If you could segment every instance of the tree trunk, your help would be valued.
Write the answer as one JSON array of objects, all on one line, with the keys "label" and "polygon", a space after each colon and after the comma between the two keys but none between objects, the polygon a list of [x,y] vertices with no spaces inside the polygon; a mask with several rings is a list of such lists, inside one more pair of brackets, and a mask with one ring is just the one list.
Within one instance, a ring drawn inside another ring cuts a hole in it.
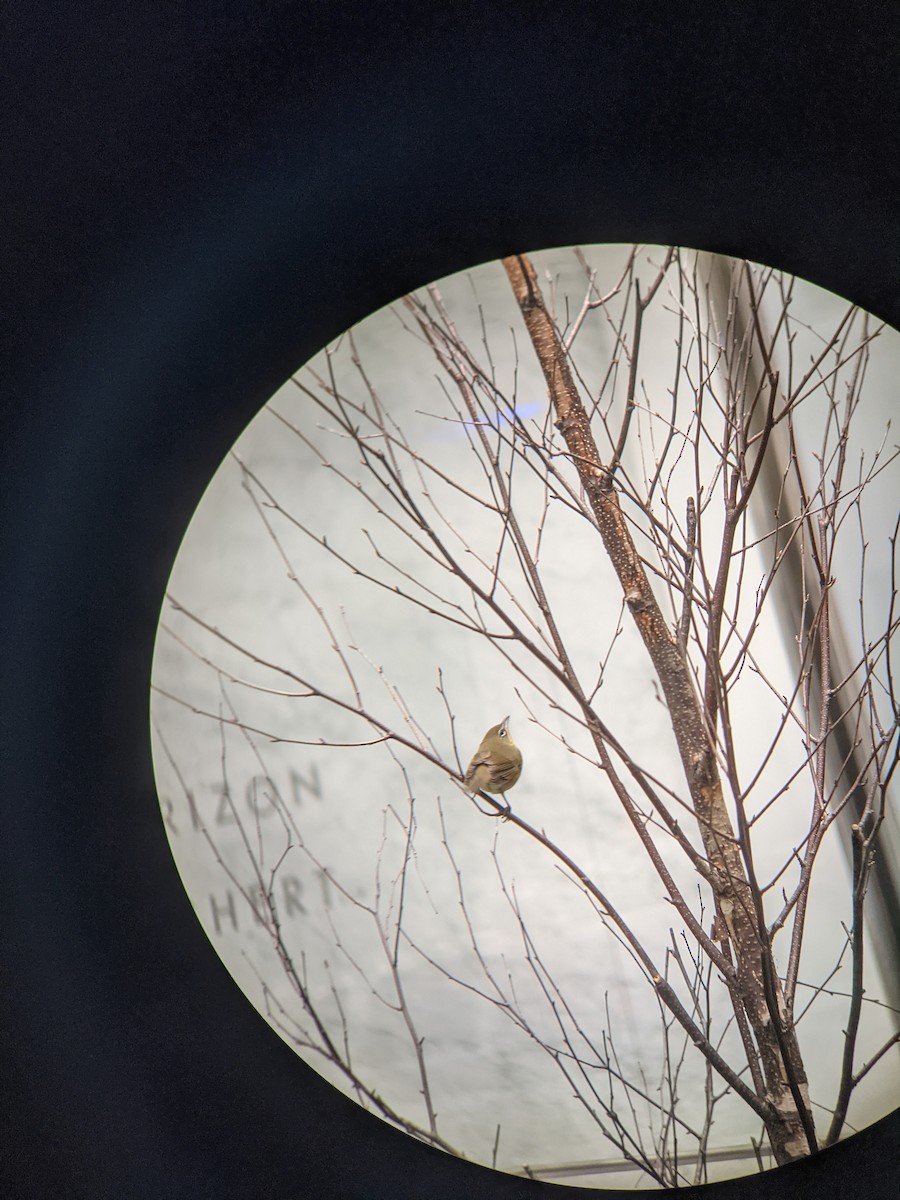
[{"label": "tree trunk", "polygon": [[503,261],[548,386],[556,420],[595,516],[605,547],[620,581],[626,602],[656,670],[667,705],[710,870],[707,878],[714,895],[719,938],[732,948],[737,980],[731,991],[734,1005],[743,1007],[756,1042],[765,1094],[759,1097],[771,1106],[766,1128],[776,1161],[781,1164],[804,1156],[817,1148],[809,1104],[807,1080],[793,1026],[786,1020],[782,993],[760,904],[748,877],[725,801],[707,716],[676,638],[670,633],[649,583],[620,506],[612,471],[602,464],[586,412],[577,391],[559,334],[544,304],[531,263],[523,256],[512,256]]}]

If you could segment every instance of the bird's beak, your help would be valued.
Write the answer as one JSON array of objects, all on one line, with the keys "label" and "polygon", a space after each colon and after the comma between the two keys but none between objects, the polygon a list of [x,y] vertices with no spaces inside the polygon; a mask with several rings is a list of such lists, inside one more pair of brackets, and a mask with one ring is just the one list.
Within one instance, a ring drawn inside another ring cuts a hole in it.
[{"label": "bird's beak", "polygon": [[507,725],[509,721],[509,714],[502,719],[501,723],[502,727]]}]

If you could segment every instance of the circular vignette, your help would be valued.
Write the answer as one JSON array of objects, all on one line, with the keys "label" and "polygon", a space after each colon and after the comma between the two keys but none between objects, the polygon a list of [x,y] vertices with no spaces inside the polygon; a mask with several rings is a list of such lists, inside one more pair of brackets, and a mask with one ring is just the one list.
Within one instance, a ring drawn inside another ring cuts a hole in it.
[{"label": "circular vignette", "polygon": [[[775,262],[848,295],[898,323],[898,314],[884,312],[891,292],[877,237],[879,209],[862,206],[856,225],[829,222],[827,244],[804,196],[790,187],[771,200],[763,228],[743,219],[754,203],[752,189],[740,208],[748,164],[737,149],[730,170],[736,182],[727,198],[706,196],[699,204],[693,182],[681,178],[675,155],[634,173],[618,198],[609,186],[609,145],[594,146],[587,162],[574,132],[559,150],[579,156],[579,180],[548,205],[556,182],[544,173],[544,191],[527,200],[537,164],[523,163],[519,141],[501,162],[506,187],[484,217],[490,178],[454,195],[437,220],[405,178],[388,181],[368,164],[392,215],[381,226],[407,251],[397,259],[378,250],[351,210],[330,214],[327,186],[311,208],[315,229],[300,230],[290,218],[297,133],[275,130],[273,161],[244,155],[238,179],[258,178],[260,170],[287,186],[288,201],[275,210],[252,204],[254,187],[235,185],[237,158],[207,164],[163,219],[141,207],[140,229],[123,223],[94,268],[63,281],[66,297],[45,297],[48,313],[64,312],[67,323],[47,326],[37,305],[17,347],[28,423],[19,426],[6,474],[15,505],[6,512],[21,523],[5,586],[10,604],[9,669],[4,674],[15,755],[5,756],[12,805],[4,840],[12,954],[10,1081],[17,1083],[23,1118],[13,1167],[24,1166],[33,1195],[41,1179],[85,1194],[259,1195],[273,1184],[316,1182],[320,1195],[339,1194],[351,1182],[359,1195],[372,1183],[397,1196],[421,1194],[422,1185],[473,1195],[535,1195],[535,1189],[487,1177],[406,1143],[298,1074],[295,1059],[262,1029],[196,929],[158,824],[147,750],[146,695],[160,598],[183,528],[211,471],[236,433],[296,362],[365,312],[425,280],[523,245],[622,239],[684,240]],[[857,1178],[890,1160],[896,1147],[896,1119],[767,1182],[770,1195],[820,1193],[831,1173]],[[320,253],[324,226],[340,246],[346,274],[337,279]],[[257,242],[260,220],[271,220],[263,267],[249,261],[242,247]],[[841,189],[821,180],[822,203],[833,216],[844,204]],[[52,350],[37,374],[29,336]],[[321,320],[300,334],[290,305]],[[331,162],[331,183],[350,180],[349,153],[343,166]],[[314,1126],[298,1120],[298,1111],[319,1111]],[[781,229],[807,232],[785,246]],[[212,282],[199,296],[198,272]]]},{"label": "circular vignette", "polygon": [[[472,978],[493,995],[502,966],[495,959],[504,913],[504,896],[497,894],[490,908],[490,926],[477,935],[481,897],[495,852],[504,878],[516,880],[517,915],[527,922],[534,951],[563,997],[563,1006],[573,1023],[560,1055],[583,1033],[597,1044],[596,1014],[571,1015],[586,995],[609,994],[619,1071],[637,1051],[644,1071],[654,1078],[653,1031],[642,1024],[640,993],[630,1002],[624,992],[628,972],[610,967],[617,945],[601,955],[602,968],[587,970],[599,931],[577,930],[579,909],[552,888],[556,872],[544,873],[542,859],[524,854],[522,838],[497,825],[499,845],[488,856],[475,816],[456,795],[439,768],[453,769],[446,737],[463,742],[491,701],[515,710],[516,737],[532,744],[524,782],[515,792],[513,820],[524,833],[519,817],[547,830],[553,842],[568,849],[611,899],[643,944],[658,961],[654,932],[665,915],[640,915],[654,891],[653,875],[635,888],[636,869],[627,821],[619,828],[613,796],[595,796],[596,784],[559,760],[546,722],[559,720],[542,708],[546,694],[532,683],[535,668],[499,681],[505,662],[484,661],[469,633],[460,635],[456,621],[466,618],[466,581],[493,557],[486,497],[468,513],[465,507],[478,491],[479,470],[470,476],[471,452],[480,444],[473,434],[467,445],[465,405],[445,404],[454,388],[427,390],[436,366],[429,344],[469,347],[455,360],[457,371],[478,360],[480,343],[490,365],[491,393],[480,414],[489,436],[499,436],[514,406],[521,425],[517,439],[531,465],[552,450],[540,417],[544,384],[530,353],[509,342],[509,328],[515,328],[515,306],[500,264],[493,263],[452,278],[374,315],[324,354],[299,371],[254,420],[216,474],[185,538],[170,585],[154,670],[155,757],[170,844],[202,923],[241,986],[298,1053],[350,1095],[356,1093],[375,1111],[399,1113],[398,1122],[475,1161],[489,1161],[495,1119],[500,1163],[513,1172],[528,1164],[616,1158],[614,1151],[577,1109],[567,1117],[557,1115],[564,1096],[548,1101],[554,1085],[525,1047],[506,1041],[507,1023],[487,1020],[463,990],[445,1012],[455,980]],[[633,257],[628,247],[594,246],[580,252],[597,274],[595,295],[606,294],[603,316],[590,317],[583,307],[571,331],[580,330],[574,359],[580,384],[606,414],[596,437],[622,420],[605,366],[609,353],[628,356],[627,334],[610,344],[604,329],[626,327],[634,276],[663,283],[665,270],[664,298],[724,289],[720,304],[730,312],[745,300],[743,274],[707,256],[648,247]],[[541,574],[570,656],[584,667],[599,632],[600,611],[586,633],[559,586],[576,593],[583,575],[574,564],[591,563],[588,590],[592,596],[615,596],[619,588],[597,568],[586,522],[567,527],[528,492],[530,475],[523,466],[511,488],[519,526],[528,543],[534,520],[541,529]],[[783,376],[779,397],[797,387],[809,351],[819,349],[818,334],[845,327],[841,301],[791,279],[784,290],[757,267],[750,295],[768,292],[761,319],[764,329],[786,326],[778,345],[768,351]],[[638,737],[641,765],[657,778],[680,778],[680,766],[661,753],[666,728],[654,726],[642,655],[633,647],[613,654],[614,635],[604,656],[604,684],[597,709],[618,733],[631,728]],[[792,778],[803,759],[803,745],[787,746],[778,703],[774,717],[778,748],[754,747],[770,696],[766,689],[750,698],[744,685],[728,689],[738,752],[751,776],[762,751]],[[849,433],[870,463],[890,418],[882,400],[896,366],[897,340],[889,329],[878,339],[865,370],[851,375],[870,380]],[[471,557],[434,577],[402,536],[390,538],[403,524],[403,513],[425,512],[430,506],[442,514],[434,531],[439,542],[460,538]],[[667,394],[668,370],[663,347],[676,344],[677,307],[663,299],[662,309],[644,312],[640,380],[650,398]],[[555,308],[573,320],[583,300],[587,264],[559,249],[533,255],[538,289],[551,286]],[[801,987],[809,984],[810,957],[826,972],[841,949],[841,914],[826,915],[835,889],[820,890],[810,906]],[[754,677],[788,669],[788,681],[770,685],[778,696],[794,692],[782,645],[781,626],[793,619],[794,605],[772,617],[754,609]],[[397,939],[404,946],[401,1002],[409,1032],[419,1044],[419,1075],[403,1055],[404,1023],[384,995],[394,993],[374,933],[369,948],[358,924],[376,917],[385,942]],[[891,487],[882,474],[879,497],[866,497],[866,536],[875,577],[867,580],[871,629],[876,629],[887,575],[877,560],[886,534],[872,519],[889,510]],[[782,464],[754,502],[754,535],[748,544],[736,548],[740,578],[768,578],[763,559],[753,559],[767,513],[777,511],[787,468]],[[677,447],[716,442],[715,420],[704,419],[698,434],[690,399],[690,378],[705,377],[703,368],[688,368],[689,347],[674,360],[685,372],[687,399],[665,419],[675,421]],[[840,623],[854,607],[854,549],[842,536],[835,550],[833,620],[836,642],[834,668],[839,674]],[[469,964],[460,954],[450,915],[462,902],[440,877],[447,864],[439,846],[453,843],[452,873],[461,870],[467,906],[466,929],[476,955]],[[751,1166],[749,1138],[754,1132],[752,1113],[732,1104],[730,1112],[716,1109],[714,1151],[745,1143]],[[767,818],[765,839],[755,839],[755,870],[768,876],[782,861],[763,862],[765,854],[786,837],[787,856],[804,831],[778,832],[798,801],[793,788],[788,813]],[[658,525],[677,528],[684,505],[677,465],[692,452],[680,450],[666,469],[666,497],[653,504]],[[800,445],[816,437],[830,403],[823,392],[790,406]],[[836,1091],[835,1063],[817,1053],[807,1060],[812,1098],[818,1110]],[[807,1018],[800,1041],[807,1055],[812,1045],[826,1044],[845,1015],[840,1000],[834,1013]],[[501,1005],[533,1030],[542,1026],[534,1004],[525,1000],[530,984],[525,972]],[[867,1051],[860,1042],[858,1062],[875,1052],[892,1033],[876,1003],[865,1021]],[[716,534],[717,504],[698,504],[698,536],[708,561]],[[853,1115],[854,1124],[868,1123],[895,1103],[882,1071],[881,1091]],[[750,817],[756,804],[766,813],[784,789],[778,774],[745,799]],[[669,436],[653,436],[654,404],[634,417],[639,443],[672,447]],[[888,920],[876,908],[875,931],[867,956],[873,963],[892,925],[888,901]],[[690,1067],[680,1072],[679,1113],[696,1127],[690,1104]],[[844,870],[835,834],[828,842],[835,859],[817,865],[817,881]],[[514,976],[516,930],[508,928],[502,975]],[[642,471],[632,452],[627,469],[633,501],[642,493]],[[429,741],[423,762],[405,744],[417,724]],[[441,1116],[430,1132],[422,1125],[421,1094]],[[414,867],[402,872],[391,829],[405,848],[404,864],[414,840]],[[401,494],[389,485],[395,453],[399,460],[394,471],[411,470]],[[431,620],[440,595],[450,604],[452,625]],[[405,938],[401,940],[395,893],[402,876]],[[789,453],[788,447],[774,426],[769,458]],[[516,579],[500,570],[500,594],[516,597]],[[389,694],[402,696],[401,720],[379,686],[384,679]],[[388,763],[380,733],[398,727]],[[559,781],[534,754],[540,748],[561,770]],[[504,476],[514,471],[511,444],[503,438]],[[413,579],[422,583],[428,616],[416,606]],[[874,977],[866,986],[867,995],[892,1000]],[[582,1175],[617,1181],[598,1163],[596,1172],[583,1163]],[[614,602],[599,606],[614,627],[618,621]],[[296,970],[302,961],[303,1004],[298,1004]],[[634,1048],[628,1049],[631,1022],[642,1026]],[[397,438],[383,462],[379,450],[392,432]],[[660,550],[660,575],[677,570]],[[678,1142],[678,1155],[689,1157],[690,1143],[683,1133]],[[340,668],[330,651],[318,653],[317,642],[340,650]],[[401,590],[401,613],[390,609],[396,584]],[[341,910],[342,897],[356,911],[353,925]],[[420,469],[432,482],[418,497]],[[568,728],[565,746],[577,744],[578,729]],[[345,1057],[338,1048],[342,1026],[348,1042]],[[828,928],[837,932],[838,942],[828,951]],[[718,460],[703,465],[698,450],[697,471],[711,470]],[[791,297],[790,317],[780,307],[785,294]],[[831,357],[820,371],[826,381],[831,377]],[[581,952],[564,952],[584,936]],[[461,479],[460,492],[440,484]],[[857,360],[841,339],[842,357]],[[814,465],[804,461],[805,487]],[[865,324],[859,335],[861,348],[868,344]],[[709,397],[718,393],[710,370]],[[679,863],[662,854],[677,876]],[[435,830],[437,798],[440,811],[440,834]],[[711,319],[718,329],[723,317],[714,310]],[[402,778],[390,772],[403,759]],[[676,926],[688,916],[679,904]],[[579,1089],[567,1076],[564,1092]],[[382,522],[382,503],[394,517]],[[315,691],[326,678],[325,692],[337,701]],[[698,1002],[695,996],[681,1000],[689,1008]],[[475,1057],[465,1068],[459,1067],[469,1052]],[[548,813],[544,803],[552,796],[555,802]],[[250,916],[251,902],[263,916]],[[386,590],[371,590],[377,579]],[[687,486],[694,486],[689,464]],[[565,697],[554,711],[565,711]],[[357,361],[366,375],[357,378]],[[681,881],[682,896],[691,885]]]}]

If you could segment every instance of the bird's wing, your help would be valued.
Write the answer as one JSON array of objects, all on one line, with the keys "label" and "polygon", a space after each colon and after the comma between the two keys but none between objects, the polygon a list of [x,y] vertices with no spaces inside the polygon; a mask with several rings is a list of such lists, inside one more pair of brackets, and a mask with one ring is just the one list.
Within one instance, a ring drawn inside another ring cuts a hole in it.
[{"label": "bird's wing", "polygon": [[479,766],[490,764],[490,754],[486,752],[479,754],[477,751],[474,757],[473,757],[468,766],[464,777],[467,782],[470,779]]}]

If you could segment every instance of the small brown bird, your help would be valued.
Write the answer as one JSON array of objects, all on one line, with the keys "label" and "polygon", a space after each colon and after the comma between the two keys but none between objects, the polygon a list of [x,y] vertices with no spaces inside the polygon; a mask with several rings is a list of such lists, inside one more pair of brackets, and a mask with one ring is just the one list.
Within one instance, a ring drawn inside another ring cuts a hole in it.
[{"label": "small brown bird", "polygon": [[508,715],[498,724],[490,728],[484,736],[465,773],[464,782],[467,789],[472,792],[484,791],[490,793],[503,795],[517,783],[522,769],[522,754],[511,738]]}]

